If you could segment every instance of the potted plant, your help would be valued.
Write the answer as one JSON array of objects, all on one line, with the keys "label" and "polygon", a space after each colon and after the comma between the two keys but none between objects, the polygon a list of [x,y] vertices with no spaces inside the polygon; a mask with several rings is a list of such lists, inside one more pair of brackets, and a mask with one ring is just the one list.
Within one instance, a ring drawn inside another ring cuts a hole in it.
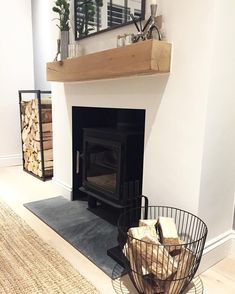
[{"label": "potted plant", "polygon": [[70,7],[69,0],[58,0],[56,1],[55,2],[55,6],[51,9],[55,12],[58,13],[58,18],[54,18],[57,20],[59,20],[59,24],[57,24],[57,25],[60,30],[60,45],[61,59],[63,60],[67,58],[68,56],[69,33],[69,29],[70,29],[69,25]]}]

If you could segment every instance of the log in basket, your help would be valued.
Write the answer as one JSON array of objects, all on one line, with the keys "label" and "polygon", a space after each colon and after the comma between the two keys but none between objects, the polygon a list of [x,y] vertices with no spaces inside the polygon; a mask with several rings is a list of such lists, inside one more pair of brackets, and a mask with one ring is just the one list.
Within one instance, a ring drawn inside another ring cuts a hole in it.
[{"label": "log in basket", "polygon": [[126,211],[120,216],[118,221],[119,237],[119,244],[125,256],[125,266],[134,285],[138,292],[147,294],[164,293],[175,294],[182,293],[190,283],[194,276],[199,266],[205,244],[207,233],[207,227],[201,219],[191,213],[177,208],[161,206],[148,206],[148,202],[144,207],[133,208]]}]

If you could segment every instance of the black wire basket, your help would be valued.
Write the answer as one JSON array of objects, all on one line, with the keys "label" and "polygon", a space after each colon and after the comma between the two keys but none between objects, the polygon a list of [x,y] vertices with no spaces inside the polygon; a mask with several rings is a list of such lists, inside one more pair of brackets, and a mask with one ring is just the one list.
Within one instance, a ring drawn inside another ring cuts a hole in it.
[{"label": "black wire basket", "polygon": [[[182,293],[190,283],[194,276],[199,266],[203,251],[208,231],[207,227],[201,219],[189,212],[177,208],[161,206],[148,206],[133,208],[126,211],[120,216],[118,221],[119,237],[119,244],[125,256],[124,264],[134,285],[138,292],[147,294],[164,293],[175,294]],[[180,242],[178,245],[154,243],[149,240],[138,239],[128,232],[129,228],[138,227],[140,219],[157,219],[160,217],[166,217],[173,218],[175,223]]]}]

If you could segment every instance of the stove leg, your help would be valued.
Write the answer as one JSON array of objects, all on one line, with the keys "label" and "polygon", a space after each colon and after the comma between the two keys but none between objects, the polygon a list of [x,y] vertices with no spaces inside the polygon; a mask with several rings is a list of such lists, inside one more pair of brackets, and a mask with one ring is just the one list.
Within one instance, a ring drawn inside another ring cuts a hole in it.
[{"label": "stove leg", "polygon": [[88,198],[88,207],[91,208],[96,208],[97,206],[97,199],[89,195]]}]

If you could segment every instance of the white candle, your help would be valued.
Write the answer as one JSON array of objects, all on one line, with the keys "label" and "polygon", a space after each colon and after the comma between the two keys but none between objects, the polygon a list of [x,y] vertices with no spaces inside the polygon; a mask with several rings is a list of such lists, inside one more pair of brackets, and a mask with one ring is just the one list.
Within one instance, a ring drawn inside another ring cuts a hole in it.
[{"label": "white candle", "polygon": [[157,0],[151,0],[150,3],[151,4],[157,5],[155,4],[157,4]]}]

